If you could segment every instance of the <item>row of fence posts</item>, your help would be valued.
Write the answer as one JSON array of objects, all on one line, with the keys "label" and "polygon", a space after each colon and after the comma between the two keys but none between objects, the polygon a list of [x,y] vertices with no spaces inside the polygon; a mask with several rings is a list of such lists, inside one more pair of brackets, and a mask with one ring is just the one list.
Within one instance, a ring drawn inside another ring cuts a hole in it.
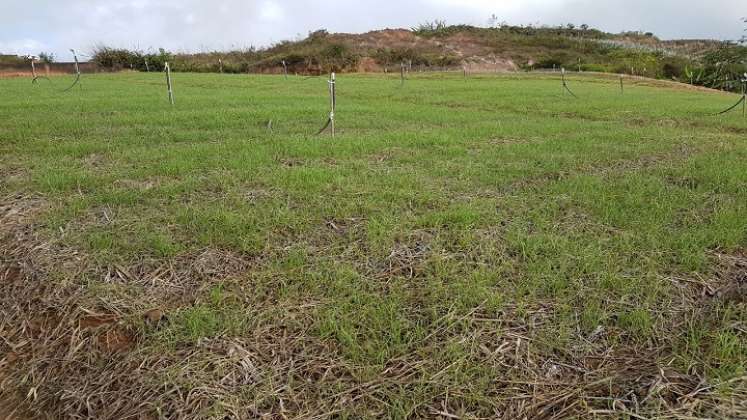
[{"label": "row of fence posts", "polygon": [[[67,88],[63,92],[69,91],[70,90],[77,85],[82,88],[81,79],[81,74],[79,62],[76,52],[72,49],[70,49],[71,53],[72,53],[74,58],[74,62],[75,78],[73,83]],[[30,63],[32,75],[32,84],[38,83],[39,79],[44,79],[49,80],[49,67],[50,66],[46,65],[47,76],[39,76],[36,70],[36,57],[32,56],[28,56]]]},{"label": "row of fence posts", "polygon": [[[336,134],[335,127],[336,95],[336,75],[333,71],[328,81],[330,100],[330,111],[327,122],[317,134],[321,134],[329,128],[333,138]],[[741,105],[743,117],[747,117],[747,73],[745,73],[742,79],[738,80],[742,86],[742,94],[740,100],[734,105],[725,110],[713,115],[721,115],[731,111]],[[165,61],[164,68],[169,102],[173,106],[175,103],[171,73],[170,64]],[[81,80],[81,75],[79,63],[75,50],[71,49],[74,59],[76,77],[72,85],[63,91],[68,91],[77,85],[82,87]],[[579,99],[569,87],[566,78],[566,72],[565,68],[561,68],[561,79],[563,95],[569,94],[574,98]],[[405,86],[406,76],[412,68],[412,60],[407,66],[404,61],[400,63],[400,72],[401,86]],[[36,74],[35,57],[31,56],[32,84],[37,83],[40,77]],[[619,74],[620,95],[624,94],[624,74]],[[286,61],[282,61],[284,77],[288,79],[288,69]],[[465,80],[469,75],[466,65],[462,68]],[[221,73],[223,72],[223,64],[221,59],[218,60]],[[150,71],[147,59],[145,59],[146,71]],[[555,65],[552,70],[555,71]]]},{"label": "row of fence posts", "polygon": [[[636,73],[636,68],[632,67],[631,66],[629,74],[632,76],[638,76],[645,77],[645,75],[647,71],[647,67],[643,67],[642,71],[640,75]],[[557,64],[553,64],[552,70],[554,73],[558,72],[558,68]],[[578,73],[583,73],[584,71],[582,67],[581,63],[579,63],[578,68]],[[622,72],[621,75],[625,75]],[[692,78],[690,84],[692,84]],[[560,69],[562,70],[562,66]],[[532,69],[534,69],[533,66]]]},{"label": "row of fence posts", "polygon": [[[732,106],[718,113],[711,115],[714,116],[723,115],[735,109],[741,105],[743,118],[747,118],[747,72],[742,77],[735,81],[741,84],[742,91],[740,99]],[[561,78],[563,94],[568,94],[577,99],[579,98],[570,90],[565,77],[566,72],[564,68],[561,68]],[[624,95],[624,74],[619,74],[620,94]]]}]

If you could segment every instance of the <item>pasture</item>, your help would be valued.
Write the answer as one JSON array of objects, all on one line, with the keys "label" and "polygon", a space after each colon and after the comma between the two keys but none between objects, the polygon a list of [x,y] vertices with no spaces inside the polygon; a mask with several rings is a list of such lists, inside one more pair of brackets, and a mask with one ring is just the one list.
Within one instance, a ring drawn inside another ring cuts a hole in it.
[{"label": "pasture", "polygon": [[83,74],[81,86],[61,94],[72,79],[57,76],[32,85],[28,79],[0,79],[0,394],[29,412],[67,418],[558,418],[747,417],[747,122],[738,111],[717,117],[708,115],[733,105],[738,96],[641,79],[627,79],[623,95],[616,77],[568,75],[568,84],[578,99],[562,92],[559,74],[504,75],[412,74],[402,87],[398,75],[337,75],[337,136],[316,135],[330,111],[326,78],[173,73],[175,106],[169,106],[163,73]]}]

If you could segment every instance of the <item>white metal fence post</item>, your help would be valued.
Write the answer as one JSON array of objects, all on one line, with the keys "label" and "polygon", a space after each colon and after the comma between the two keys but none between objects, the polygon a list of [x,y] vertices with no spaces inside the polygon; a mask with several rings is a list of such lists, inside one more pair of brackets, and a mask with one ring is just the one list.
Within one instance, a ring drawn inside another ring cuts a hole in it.
[{"label": "white metal fence post", "polygon": [[562,86],[561,86],[563,94],[564,95],[567,93],[566,90],[565,71],[565,68],[563,67],[561,67],[561,74]]},{"label": "white metal fence post", "polygon": [[331,109],[330,114],[331,134],[334,139],[335,135],[335,122],[336,100],[336,77],[335,72],[331,72],[331,79],[329,82],[330,93]]},{"label": "white metal fence post", "polygon": [[78,59],[74,49],[70,49],[71,53],[73,54],[76,74],[76,77],[74,81],[71,86],[64,90],[63,92],[66,92],[70,90],[77,85],[80,85],[82,90],[81,78],[81,74]]},{"label": "white metal fence post", "polygon": [[171,76],[170,66],[168,62],[165,62],[165,68],[167,87],[170,104],[173,106],[175,104],[172,85]]},{"label": "white metal fence post", "polygon": [[32,73],[32,84],[34,84],[36,83],[38,78],[37,75],[35,67],[35,59],[32,55],[30,58]]}]

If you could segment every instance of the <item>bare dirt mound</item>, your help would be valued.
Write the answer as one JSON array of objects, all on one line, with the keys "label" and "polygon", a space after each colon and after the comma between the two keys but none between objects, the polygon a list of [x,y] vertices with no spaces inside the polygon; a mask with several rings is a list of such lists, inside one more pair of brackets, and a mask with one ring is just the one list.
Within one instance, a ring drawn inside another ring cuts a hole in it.
[{"label": "bare dirt mound", "polygon": [[[457,33],[442,39],[432,39],[419,36],[409,30],[403,29],[386,29],[362,34],[334,34],[329,37],[336,42],[344,43],[355,50],[364,51],[371,51],[388,49],[393,50],[411,50],[427,54],[451,56],[461,59],[462,65],[472,72],[514,72],[520,68],[512,59],[496,54],[492,46],[486,45],[484,41],[468,33]],[[362,72],[379,72],[384,71],[384,67],[371,57],[364,57],[359,63],[357,71]]]},{"label": "bare dirt mound", "polygon": [[410,31],[403,29],[386,29],[384,30],[374,31],[363,34],[347,34],[343,33],[331,35],[331,38],[336,41],[342,41],[347,43],[352,46],[365,49],[394,48],[398,49],[419,47],[425,45],[429,45],[436,48],[438,44],[420,37]]}]

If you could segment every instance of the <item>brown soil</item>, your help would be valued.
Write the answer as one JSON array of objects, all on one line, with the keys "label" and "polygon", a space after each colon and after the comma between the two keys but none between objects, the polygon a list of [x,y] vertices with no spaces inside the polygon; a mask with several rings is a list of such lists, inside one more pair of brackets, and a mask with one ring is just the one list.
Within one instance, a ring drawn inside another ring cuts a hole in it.
[{"label": "brown soil", "polygon": [[[31,71],[18,71],[14,70],[10,71],[7,71],[0,69],[0,78],[7,78],[26,77],[30,79],[33,77]],[[37,72],[37,74],[40,78],[50,76],[50,77],[57,76],[71,76],[70,72],[56,71],[51,71],[48,73],[41,73]],[[44,80],[39,81],[44,83]]]}]

